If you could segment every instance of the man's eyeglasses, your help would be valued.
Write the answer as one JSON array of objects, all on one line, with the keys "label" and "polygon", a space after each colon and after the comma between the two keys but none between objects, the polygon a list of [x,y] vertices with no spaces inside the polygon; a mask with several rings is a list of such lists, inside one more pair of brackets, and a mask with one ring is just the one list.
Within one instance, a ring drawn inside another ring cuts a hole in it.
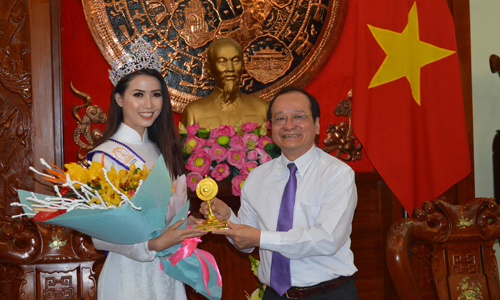
[{"label": "man's eyeglasses", "polygon": [[300,113],[296,113],[289,115],[275,115],[272,119],[272,125],[281,126],[285,125],[286,121],[289,116],[291,120],[294,124],[298,125],[303,123],[306,121],[307,117],[311,115],[312,114],[307,114],[303,112],[298,112]]}]

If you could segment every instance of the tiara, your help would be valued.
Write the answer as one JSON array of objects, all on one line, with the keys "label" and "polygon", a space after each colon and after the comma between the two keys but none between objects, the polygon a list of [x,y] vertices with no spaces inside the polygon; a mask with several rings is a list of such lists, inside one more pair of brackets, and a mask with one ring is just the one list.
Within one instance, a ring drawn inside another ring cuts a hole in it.
[{"label": "tiara", "polygon": [[153,50],[150,44],[144,40],[142,36],[139,36],[130,47],[130,52],[125,52],[118,62],[114,60],[111,71],[109,69],[109,78],[114,86],[125,76],[141,69],[154,69],[161,72],[162,63],[159,54]]}]

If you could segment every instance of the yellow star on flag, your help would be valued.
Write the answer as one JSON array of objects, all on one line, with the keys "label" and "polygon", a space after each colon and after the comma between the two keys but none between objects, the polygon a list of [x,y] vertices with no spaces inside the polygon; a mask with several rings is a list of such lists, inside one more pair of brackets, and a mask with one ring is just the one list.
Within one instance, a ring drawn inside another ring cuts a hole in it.
[{"label": "yellow star on flag", "polygon": [[454,53],[455,51],[444,49],[431,44],[420,41],[419,36],[418,16],[416,3],[415,1],[408,15],[408,23],[404,30],[400,33],[381,28],[374,27],[368,24],[370,30],[377,42],[387,55],[372,79],[368,88],[371,88],[394,81],[405,76],[410,84],[414,100],[420,105],[420,71],[421,67],[444,58]]}]

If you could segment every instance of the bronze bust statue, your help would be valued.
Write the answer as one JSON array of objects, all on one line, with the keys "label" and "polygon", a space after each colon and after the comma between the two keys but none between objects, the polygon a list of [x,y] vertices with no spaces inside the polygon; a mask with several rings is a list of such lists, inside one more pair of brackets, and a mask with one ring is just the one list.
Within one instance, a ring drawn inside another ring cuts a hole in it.
[{"label": "bronze bust statue", "polygon": [[192,102],[186,106],[181,116],[181,123],[187,126],[199,123],[201,128],[213,128],[223,125],[233,125],[241,120],[244,122],[254,122],[260,124],[264,123],[267,119],[267,111],[269,103],[265,100],[248,94],[241,93],[238,84],[244,69],[243,52],[241,46],[233,40],[228,38],[221,38],[212,42],[208,49],[206,69],[209,75],[215,78],[215,87],[213,92],[208,96]]}]

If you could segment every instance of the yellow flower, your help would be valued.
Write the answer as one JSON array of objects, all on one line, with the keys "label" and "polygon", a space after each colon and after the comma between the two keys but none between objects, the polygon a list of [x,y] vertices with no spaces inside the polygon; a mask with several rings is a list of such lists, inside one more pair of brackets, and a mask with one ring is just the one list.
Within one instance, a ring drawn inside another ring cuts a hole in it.
[{"label": "yellow flower", "polygon": [[88,181],[92,181],[94,180],[103,178],[103,166],[98,162],[92,162],[92,165],[88,168],[87,172],[88,176]]},{"label": "yellow flower", "polygon": [[[93,189],[93,193],[97,192],[100,196],[102,200],[96,197],[91,198],[90,204],[95,203],[99,204],[103,201],[109,206],[114,205],[119,205],[122,200],[121,194],[114,190],[118,190],[130,198],[134,195],[138,186],[140,181],[146,179],[150,172],[145,166],[141,169],[137,168],[133,163],[130,167],[130,170],[121,170],[118,172],[112,165],[110,170],[106,174],[108,178],[107,181],[103,170],[103,166],[98,162],[92,162],[92,165],[87,168],[82,167],[75,163],[65,164],[66,172],[54,166],[55,170],[49,168],[45,170],[55,177],[47,177],[46,179],[57,184],[61,184],[66,182],[66,175],[70,176],[71,180],[80,182],[86,184]],[[80,183],[73,186],[77,189],[81,188]]]},{"label": "yellow flower", "polygon": [[[79,165],[75,163],[69,163],[71,164],[66,164],[64,165],[68,171],[66,173],[70,175],[70,178],[74,181],[78,181],[82,183],[87,183],[87,170]],[[80,188],[80,184],[75,184],[75,188]]]}]

